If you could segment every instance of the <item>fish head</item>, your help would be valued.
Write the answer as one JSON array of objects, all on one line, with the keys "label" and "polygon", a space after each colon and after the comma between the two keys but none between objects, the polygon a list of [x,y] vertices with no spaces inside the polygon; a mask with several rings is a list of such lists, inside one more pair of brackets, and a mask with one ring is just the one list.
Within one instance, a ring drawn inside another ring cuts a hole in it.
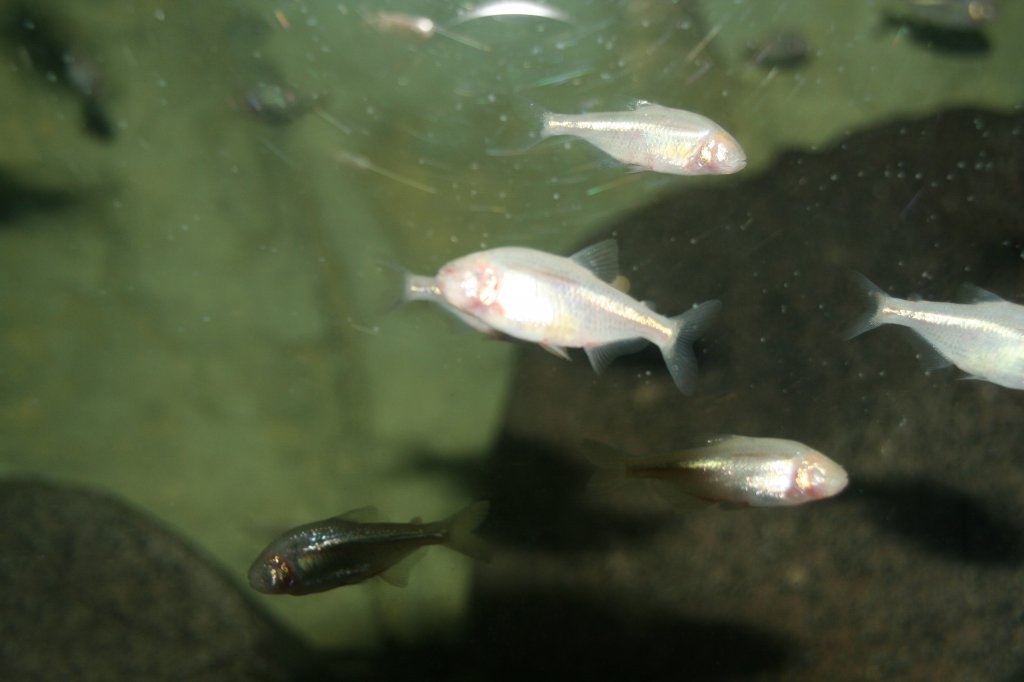
[{"label": "fish head", "polygon": [[827,498],[835,495],[842,491],[847,485],[848,479],[847,473],[843,467],[823,454],[811,449],[798,463],[793,480],[790,496],[809,501]]},{"label": "fish head", "polygon": [[248,579],[251,587],[257,591],[269,594],[278,594],[288,592],[296,583],[295,573],[287,560],[279,552],[266,552],[253,562],[248,573]]},{"label": "fish head", "polygon": [[687,171],[691,174],[713,174],[718,175],[735,173],[743,169],[746,165],[746,156],[744,151],[736,140],[728,133],[723,130],[717,130],[707,135],[700,144],[696,154],[686,160],[692,167]]},{"label": "fish head", "polygon": [[441,268],[436,279],[437,286],[447,303],[459,310],[471,313],[478,313],[486,311],[497,305],[499,291],[501,280],[500,273],[487,258],[474,254],[450,262]]}]

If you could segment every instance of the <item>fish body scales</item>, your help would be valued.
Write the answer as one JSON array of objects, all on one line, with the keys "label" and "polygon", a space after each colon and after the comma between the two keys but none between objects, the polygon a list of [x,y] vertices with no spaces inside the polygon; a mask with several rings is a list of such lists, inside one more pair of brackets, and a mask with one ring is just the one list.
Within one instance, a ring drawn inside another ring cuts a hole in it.
[{"label": "fish body scales", "polygon": [[970,375],[1012,388],[1024,388],[1024,307],[1007,302],[994,302],[967,304],[924,301],[907,301],[890,297],[880,311],[880,319],[909,328],[920,336],[945,358]]},{"label": "fish body scales", "polygon": [[518,247],[505,247],[475,254],[477,261],[469,266],[479,271],[487,272],[493,283],[473,300],[464,301],[462,307],[494,329],[510,336],[553,346],[584,348],[639,337],[660,345],[672,337],[674,326],[669,319],[654,312],[640,302],[599,279],[587,269],[566,258]]},{"label": "fish body scales", "polygon": [[737,141],[710,118],[688,111],[669,108],[641,101],[635,109],[629,111],[576,114],[545,113],[541,133],[542,137],[569,135],[583,139],[612,157],[634,169],[681,175],[728,174],[741,170],[746,164],[745,154]]}]

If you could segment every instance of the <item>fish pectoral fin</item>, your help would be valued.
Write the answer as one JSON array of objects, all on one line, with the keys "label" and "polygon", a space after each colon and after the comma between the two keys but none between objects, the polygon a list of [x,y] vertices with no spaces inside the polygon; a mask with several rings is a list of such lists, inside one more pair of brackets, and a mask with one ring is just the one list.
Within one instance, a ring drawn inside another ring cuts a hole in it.
[{"label": "fish pectoral fin", "polygon": [[646,340],[638,337],[584,349],[596,373],[600,374],[619,356],[638,352],[647,344]]},{"label": "fish pectoral fin", "polygon": [[420,561],[425,553],[425,548],[421,548],[411,553],[383,572],[378,575],[385,582],[397,587],[406,587],[408,583],[412,568]]},{"label": "fish pectoral fin", "polygon": [[969,283],[965,283],[958,287],[954,301],[961,303],[975,303],[998,302],[1005,302],[1005,299],[981,287]]},{"label": "fish pectoral fin", "polygon": [[494,329],[481,320],[471,315],[449,305],[445,304],[443,307],[469,327],[479,332],[489,335],[495,333]]},{"label": "fish pectoral fin", "polygon": [[571,357],[568,352],[564,347],[557,346],[541,343],[540,347],[546,351],[563,359],[571,362]]},{"label": "fish pectoral fin", "polygon": [[369,523],[379,520],[379,510],[373,506],[364,506],[343,513],[334,518],[360,523]]},{"label": "fish pectoral fin", "polygon": [[587,269],[604,282],[610,283],[614,281],[619,274],[618,255],[618,247],[615,239],[607,239],[589,246],[572,255],[570,259],[579,265]]}]

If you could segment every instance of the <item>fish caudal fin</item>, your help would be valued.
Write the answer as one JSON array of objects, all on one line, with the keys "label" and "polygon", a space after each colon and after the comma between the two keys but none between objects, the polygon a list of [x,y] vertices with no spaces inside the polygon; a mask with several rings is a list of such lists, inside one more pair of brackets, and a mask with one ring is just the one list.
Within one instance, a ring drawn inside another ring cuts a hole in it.
[{"label": "fish caudal fin", "polygon": [[490,562],[491,552],[485,543],[475,533],[476,528],[483,523],[490,509],[490,503],[486,501],[480,501],[474,503],[452,516],[445,522],[448,530],[448,540],[447,544],[450,548],[474,559],[485,562]]},{"label": "fish caudal fin", "polygon": [[862,290],[871,302],[871,308],[864,313],[858,318],[845,330],[844,339],[849,340],[884,323],[879,314],[888,298],[887,294],[859,272],[852,271],[851,275],[854,281]]},{"label": "fish caudal fin", "polygon": [[597,492],[607,492],[613,490],[623,483],[626,477],[625,456],[609,446],[592,440],[586,440],[583,444],[584,454],[595,469],[587,485],[588,489]]},{"label": "fish caudal fin", "polygon": [[493,136],[487,143],[486,154],[493,157],[518,156],[526,153],[542,141],[544,136],[541,120],[544,115],[543,107],[524,97],[518,97],[506,102],[502,102],[498,108],[504,112],[496,126]]},{"label": "fish caudal fin", "polygon": [[682,314],[671,319],[677,324],[677,331],[671,340],[661,348],[664,359],[674,382],[683,394],[692,394],[697,372],[697,361],[691,346],[704,332],[721,307],[721,301],[711,300],[700,304]]}]

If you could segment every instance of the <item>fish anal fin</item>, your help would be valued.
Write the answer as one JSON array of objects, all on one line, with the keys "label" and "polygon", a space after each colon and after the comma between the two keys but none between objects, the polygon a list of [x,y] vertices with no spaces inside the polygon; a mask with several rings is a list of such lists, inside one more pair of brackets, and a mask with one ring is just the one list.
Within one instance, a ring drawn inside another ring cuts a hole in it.
[{"label": "fish anal fin", "polygon": [[613,282],[619,274],[618,253],[618,247],[615,239],[607,239],[589,246],[572,255],[570,259],[591,272],[601,280],[609,283]]},{"label": "fish anal fin", "polygon": [[930,343],[926,339],[916,332],[911,330],[910,338],[912,339],[915,350],[915,356],[927,371],[943,369],[952,366],[954,363],[944,356]]},{"label": "fish anal fin", "polygon": [[590,362],[596,373],[601,374],[618,356],[639,352],[648,342],[642,338],[633,338],[626,340],[590,347],[584,349]]},{"label": "fish anal fin", "polygon": [[422,558],[425,553],[426,548],[421,548],[414,551],[393,565],[385,571],[379,574],[380,578],[387,583],[397,587],[403,587],[407,586],[412,569]]}]

